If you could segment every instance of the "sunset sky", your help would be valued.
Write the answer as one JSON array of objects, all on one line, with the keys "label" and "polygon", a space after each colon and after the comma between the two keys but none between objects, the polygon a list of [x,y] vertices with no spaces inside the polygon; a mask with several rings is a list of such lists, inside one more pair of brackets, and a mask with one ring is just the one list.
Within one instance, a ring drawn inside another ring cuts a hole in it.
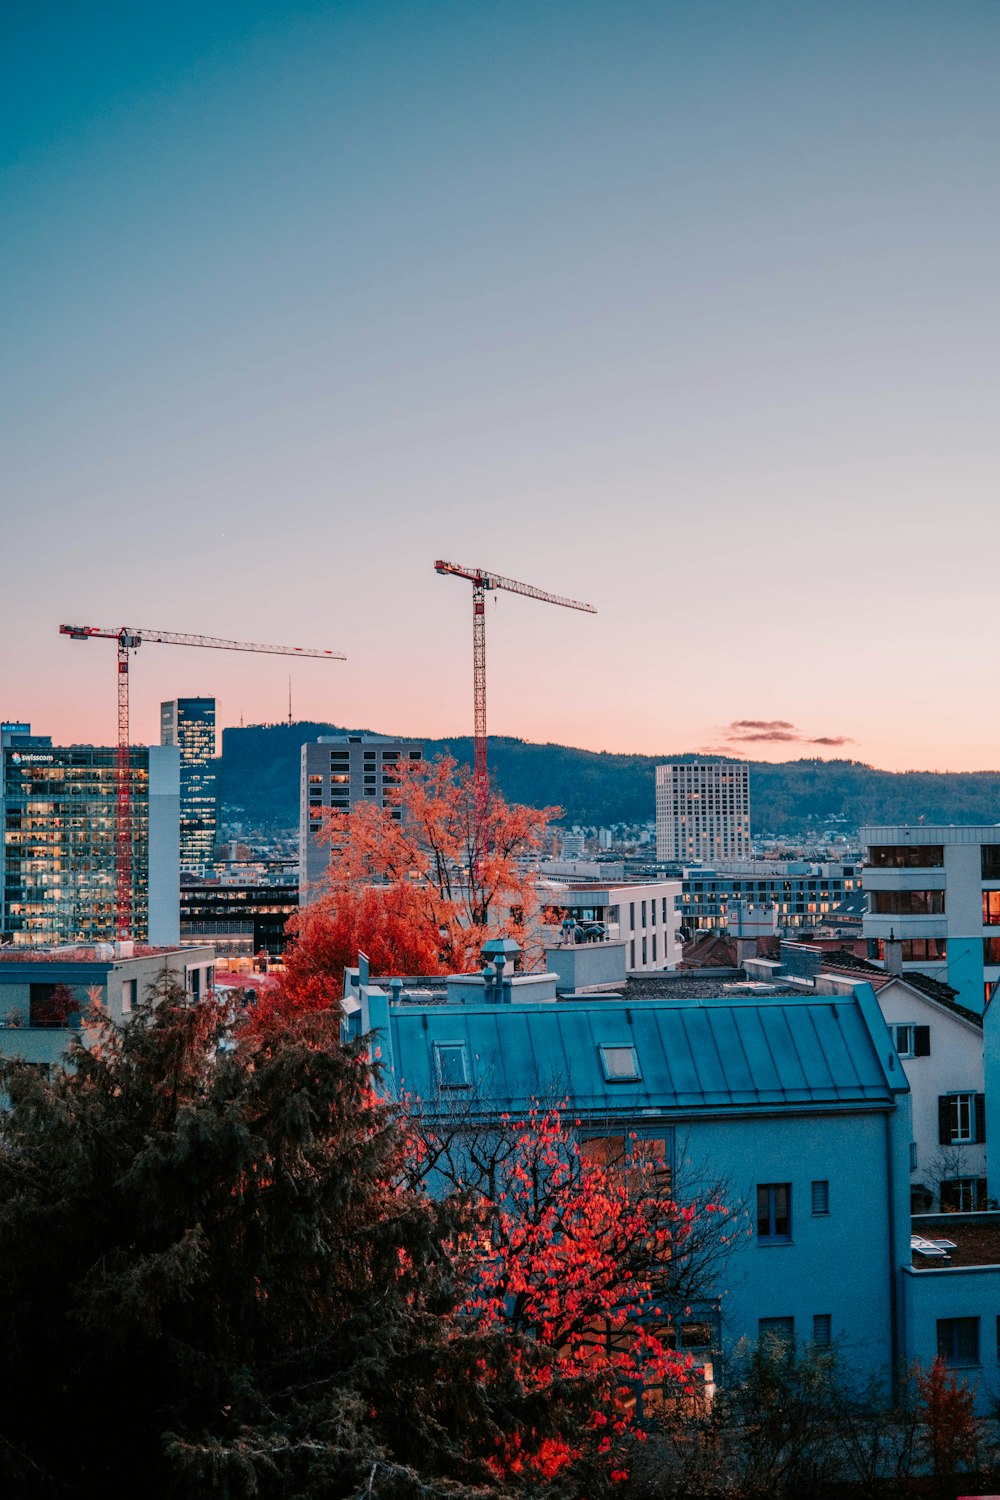
[{"label": "sunset sky", "polygon": [[[343,650],[347,662],[292,664],[293,715],[425,737],[471,732],[471,588],[433,572],[436,557],[486,568],[596,605],[596,617],[497,593],[487,604],[489,727],[495,733],[645,754],[717,749],[769,759],[846,755],[892,769],[1000,767],[998,542],[1000,538],[1000,7],[995,0],[656,0],[421,0],[417,3],[47,3],[5,8],[0,31],[0,318],[3,328],[0,712],[58,740],[111,742],[116,728],[113,645],[60,638],[60,622],[136,626]],[[280,659],[147,645],[133,666],[133,739],[156,740],[160,698],[215,693],[223,725],[286,718],[289,667]]]}]

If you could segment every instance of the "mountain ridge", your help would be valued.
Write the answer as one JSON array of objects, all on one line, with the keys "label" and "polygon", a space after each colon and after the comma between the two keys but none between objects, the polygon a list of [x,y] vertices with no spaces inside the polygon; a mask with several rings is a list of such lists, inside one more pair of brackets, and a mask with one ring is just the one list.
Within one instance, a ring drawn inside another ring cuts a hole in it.
[{"label": "mountain ridge", "polygon": [[[840,818],[849,830],[867,824],[989,824],[1000,821],[1000,769],[969,772],[883,771],[857,760],[820,760],[814,758],[783,762],[738,761],[750,766],[751,827],[754,835],[794,833]],[[505,798],[535,806],[561,806],[563,823],[597,827],[651,822],[655,815],[655,766],[669,761],[686,762],[728,759],[689,752],[650,755],[584,750],[551,742],[541,744],[508,737],[490,737],[490,770]],[[304,721],[291,724],[256,725],[224,729],[218,766],[220,803],[225,819],[238,817],[254,826],[297,827],[301,745],[322,735],[365,734],[375,731]],[[427,756],[448,752],[460,763],[472,766],[472,736],[423,740]]]}]

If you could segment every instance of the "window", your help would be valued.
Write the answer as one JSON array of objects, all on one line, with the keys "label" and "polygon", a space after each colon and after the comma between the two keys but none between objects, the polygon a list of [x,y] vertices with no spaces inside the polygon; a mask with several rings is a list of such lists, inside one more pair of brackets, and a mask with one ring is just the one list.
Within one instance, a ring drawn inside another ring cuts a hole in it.
[{"label": "window", "polygon": [[918,1149],[916,1141],[911,1141],[909,1151],[910,1169],[911,1173],[917,1170],[918,1164]]},{"label": "window", "polygon": [[422,759],[422,752],[419,750],[411,750],[409,753],[409,759],[413,761],[418,761]]},{"label": "window", "polygon": [[1000,938],[994,937],[987,937],[983,939],[983,960],[985,965],[991,966],[1000,965]]},{"label": "window", "polygon": [[757,1232],[759,1243],[785,1243],[791,1240],[790,1225],[791,1183],[776,1184],[759,1184],[757,1188]]},{"label": "window", "polygon": [[939,1143],[943,1145],[986,1142],[985,1095],[968,1092],[960,1092],[939,1096]]},{"label": "window", "polygon": [[641,903],[641,924],[644,929],[647,924],[647,903],[644,899]]},{"label": "window", "polygon": [[680,1325],[680,1337],[679,1341],[681,1349],[699,1349],[712,1347],[712,1328],[710,1323],[702,1321],[700,1322],[685,1322]]},{"label": "window", "polygon": [[940,1184],[940,1207],[942,1211],[965,1212],[973,1212],[985,1207],[987,1192],[986,1178],[964,1177],[942,1180]]},{"label": "window", "polygon": [[629,923],[631,932],[635,930],[635,904],[633,901],[629,906]]},{"label": "window", "polygon": [[981,874],[983,879],[1000,879],[1000,844],[981,845]]},{"label": "window", "polygon": [[873,913],[883,915],[936,915],[945,913],[945,892],[941,890],[916,890],[914,891],[875,891],[871,893],[872,899],[871,909]]},{"label": "window", "polygon": [[794,1317],[771,1317],[758,1319],[759,1342],[777,1348],[783,1348],[790,1351],[794,1344]]},{"label": "window", "polygon": [[630,1131],[628,1135],[612,1135],[588,1137],[581,1140],[579,1146],[580,1159],[608,1171],[624,1171],[627,1186],[636,1182],[644,1192],[652,1182],[658,1192],[669,1193],[672,1176],[671,1159],[673,1148],[673,1135],[654,1137],[638,1135]]},{"label": "window", "polygon": [[[920,962],[928,961],[941,962],[947,958],[947,946],[945,938],[911,939],[903,940],[901,944],[903,961]],[[875,942],[874,955],[882,962],[885,957],[885,941],[880,939]]]},{"label": "window", "polygon": [[829,1206],[829,1180],[814,1180],[811,1184],[811,1196],[812,1214],[816,1216],[828,1215],[830,1211]]},{"label": "window", "polygon": [[979,1365],[979,1317],[963,1317],[937,1320],[937,1354],[950,1365]]},{"label": "window", "polygon": [[137,984],[137,979],[125,979],[122,984],[122,1010],[123,1014],[128,1014],[132,1012],[136,1004]]},{"label": "window", "polygon": [[1000,890],[988,890],[983,892],[983,925],[1000,925]]},{"label": "window", "polygon": [[641,1079],[637,1055],[634,1047],[630,1045],[618,1045],[602,1044],[599,1048],[604,1073],[605,1081],[637,1081]]},{"label": "window", "polygon": [[900,1058],[922,1057],[930,1055],[929,1026],[920,1026],[910,1023],[896,1024],[891,1027],[895,1047]]},{"label": "window", "polygon": [[875,868],[942,868],[944,863],[943,846],[880,846],[876,845],[869,848],[869,864]]},{"label": "window", "polygon": [[828,1313],[813,1315],[813,1334],[812,1341],[814,1345],[821,1347],[829,1347],[832,1341],[832,1315]]},{"label": "window", "polygon": [[471,1083],[466,1046],[464,1042],[455,1043],[438,1043],[434,1045],[435,1062],[439,1086],[443,1089],[456,1089],[469,1087]]}]

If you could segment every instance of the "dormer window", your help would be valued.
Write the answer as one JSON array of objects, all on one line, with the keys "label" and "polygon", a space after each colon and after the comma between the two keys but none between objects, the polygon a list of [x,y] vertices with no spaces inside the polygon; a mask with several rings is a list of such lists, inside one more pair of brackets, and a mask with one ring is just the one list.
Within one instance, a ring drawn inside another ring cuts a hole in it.
[{"label": "dormer window", "polygon": [[459,1089],[471,1087],[471,1079],[467,1049],[464,1042],[434,1044],[435,1064],[438,1084],[441,1089]]},{"label": "dormer window", "polygon": [[602,1044],[599,1049],[605,1080],[609,1082],[620,1082],[639,1081],[641,1077],[636,1050],[632,1045],[618,1045]]}]

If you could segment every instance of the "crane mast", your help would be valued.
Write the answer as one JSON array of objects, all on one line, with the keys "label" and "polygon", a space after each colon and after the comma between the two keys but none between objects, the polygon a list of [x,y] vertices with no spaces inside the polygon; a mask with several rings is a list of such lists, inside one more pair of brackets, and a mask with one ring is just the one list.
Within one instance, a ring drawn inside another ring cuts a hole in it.
[{"label": "crane mast", "polygon": [[477,825],[482,833],[488,802],[485,623],[485,596],[488,589],[499,589],[563,607],[596,614],[594,606],[546,591],[483,569],[472,568],[438,559],[434,566],[438,574],[460,577],[472,583],[473,591],[474,759],[474,785]]},{"label": "crane mast", "polygon": [[115,890],[115,930],[118,941],[128,941],[131,931],[132,903],[132,862],[131,759],[129,712],[129,652],[146,642],[337,660],[345,660],[343,653],[321,649],[271,645],[142,628],[59,625],[59,632],[75,640],[95,638],[114,640],[117,645],[117,688],[118,732],[116,752]]}]

